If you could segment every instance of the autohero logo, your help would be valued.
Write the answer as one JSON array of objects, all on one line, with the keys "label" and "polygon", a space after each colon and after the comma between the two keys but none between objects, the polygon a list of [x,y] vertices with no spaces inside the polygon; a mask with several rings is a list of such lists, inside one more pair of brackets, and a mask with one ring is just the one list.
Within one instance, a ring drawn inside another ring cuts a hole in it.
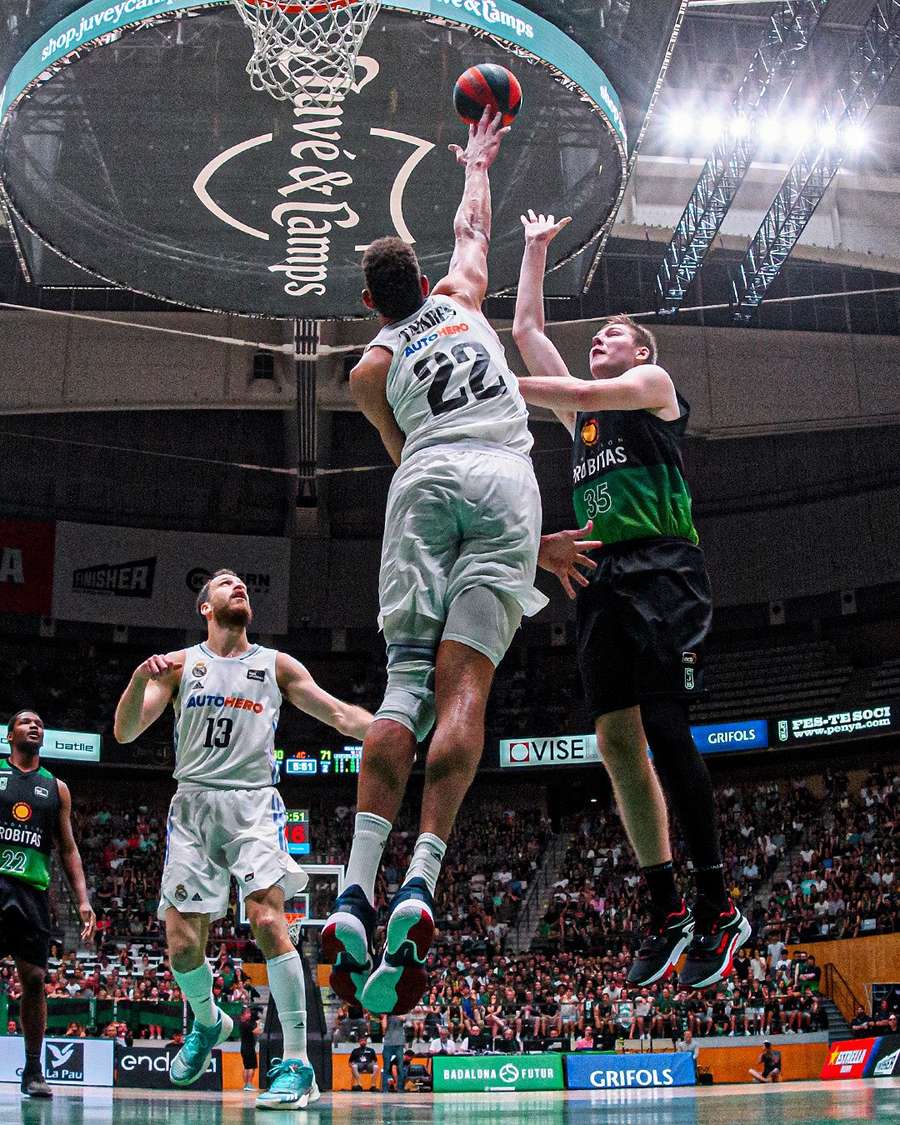
[{"label": "autohero logo", "polygon": [[104,563],[74,570],[72,577],[72,590],[84,594],[148,599],[152,597],[157,560],[154,556],[143,559],[119,563]]},{"label": "autohero logo", "polygon": [[500,741],[500,765],[505,768],[545,766],[571,764],[575,765],[601,762],[595,735],[569,735],[545,738],[524,738]]},{"label": "autohero logo", "polygon": [[[354,164],[359,154],[344,145],[344,93],[337,92],[334,104],[327,108],[315,103],[311,96],[300,94],[294,100],[292,125],[283,183],[275,191],[285,202],[275,202],[269,217],[285,247],[282,255],[267,268],[282,279],[284,292],[290,297],[324,296],[328,290],[334,238],[339,231],[355,229],[362,219],[347,198],[356,182],[365,183],[365,169]],[[201,204],[218,220],[246,235],[267,242],[272,240],[269,232],[253,226],[225,210],[212,196],[209,188],[214,178],[229,162],[274,141],[275,133],[267,133],[239,142],[210,160],[194,179],[193,190]],[[415,240],[403,217],[403,195],[410,177],[423,158],[435,147],[432,142],[395,130],[371,127],[368,136],[411,145],[414,150],[398,170],[389,193],[391,218],[398,236],[411,245]],[[363,71],[348,93],[357,94],[379,75],[380,63],[373,57],[361,55],[356,60],[357,72]],[[366,241],[352,247],[357,253],[366,249]]]},{"label": "autohero logo", "polygon": [[84,1044],[76,1042],[64,1042],[47,1040],[45,1046],[44,1070],[47,1081],[54,1082],[84,1082]]}]

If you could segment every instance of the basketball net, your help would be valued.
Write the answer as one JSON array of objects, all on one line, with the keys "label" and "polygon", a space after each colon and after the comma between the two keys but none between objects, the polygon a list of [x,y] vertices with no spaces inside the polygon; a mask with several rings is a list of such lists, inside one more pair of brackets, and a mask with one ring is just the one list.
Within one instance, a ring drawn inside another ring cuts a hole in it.
[{"label": "basketball net", "polygon": [[314,0],[309,5],[278,0],[232,0],[252,36],[254,51],[246,69],[254,89],[267,92],[277,99],[329,107],[343,100],[353,84],[356,59],[368,29],[380,6],[380,0]]}]

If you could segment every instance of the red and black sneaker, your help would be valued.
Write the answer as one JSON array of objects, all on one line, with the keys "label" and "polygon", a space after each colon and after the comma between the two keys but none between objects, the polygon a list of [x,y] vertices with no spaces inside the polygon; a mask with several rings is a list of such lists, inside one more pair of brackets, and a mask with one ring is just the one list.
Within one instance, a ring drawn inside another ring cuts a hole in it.
[{"label": "red and black sneaker", "polygon": [[627,976],[627,984],[639,987],[645,987],[669,975],[683,952],[691,941],[694,930],[694,916],[682,899],[680,910],[671,913],[657,926],[651,926],[642,941]]},{"label": "red and black sneaker", "polygon": [[736,952],[749,940],[752,931],[750,923],[733,902],[729,900],[728,910],[709,918],[698,912],[693,939],[688,949],[687,959],[679,975],[679,984],[685,988],[703,989],[720,981],[730,973]]}]

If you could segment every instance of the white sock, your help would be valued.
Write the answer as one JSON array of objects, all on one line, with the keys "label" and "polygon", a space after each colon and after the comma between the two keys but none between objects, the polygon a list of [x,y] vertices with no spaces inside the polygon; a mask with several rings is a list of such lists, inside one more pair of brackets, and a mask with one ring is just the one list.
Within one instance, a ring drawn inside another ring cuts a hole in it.
[{"label": "white sock", "polygon": [[356,814],[354,835],[346,873],[345,886],[359,885],[370,904],[374,905],[374,884],[384,849],[392,826],[390,822],[377,814],[362,812]]},{"label": "white sock", "polygon": [[173,970],[173,975],[197,1020],[203,1025],[209,1027],[217,1023],[218,1017],[212,994],[213,982],[213,974],[205,958],[199,967],[184,973]]},{"label": "white sock", "polygon": [[302,963],[298,951],[294,950],[267,961],[269,987],[277,1008],[283,1032],[283,1059],[299,1059],[308,1062],[306,1025],[307,1021],[305,986]]},{"label": "white sock", "polygon": [[431,894],[435,893],[436,884],[446,850],[447,844],[434,834],[428,833],[421,833],[418,837],[409,867],[403,880],[404,884],[414,877],[422,877],[425,881]]}]

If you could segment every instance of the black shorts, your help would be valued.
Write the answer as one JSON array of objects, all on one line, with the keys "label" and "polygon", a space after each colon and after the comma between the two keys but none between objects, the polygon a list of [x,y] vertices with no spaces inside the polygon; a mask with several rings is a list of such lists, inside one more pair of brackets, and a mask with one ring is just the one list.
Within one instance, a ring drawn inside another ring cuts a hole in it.
[{"label": "black shorts", "polygon": [[242,1044],[240,1050],[243,1067],[248,1070],[255,1070],[258,1065],[256,1050],[255,1044]]},{"label": "black shorts", "polygon": [[46,969],[48,957],[50,938],[50,922],[48,892],[39,890],[20,880],[0,874],[0,956],[10,955],[37,967]]},{"label": "black shorts", "polygon": [[703,695],[703,647],[712,619],[711,589],[701,548],[682,539],[647,539],[610,547],[593,556],[598,565],[590,576],[590,585],[579,592],[576,610],[576,635],[579,665],[587,706],[593,718],[635,705],[653,696],[676,696],[689,700]]}]

